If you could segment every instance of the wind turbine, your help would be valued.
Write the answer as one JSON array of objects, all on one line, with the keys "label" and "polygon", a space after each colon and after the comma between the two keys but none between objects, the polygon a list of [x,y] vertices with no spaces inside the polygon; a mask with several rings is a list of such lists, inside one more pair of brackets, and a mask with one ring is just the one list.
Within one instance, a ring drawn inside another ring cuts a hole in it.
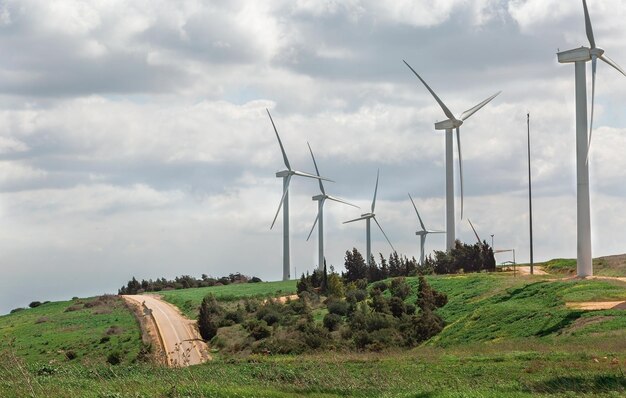
[{"label": "wind turbine", "polygon": [[420,265],[423,265],[424,261],[424,249],[426,237],[429,233],[445,233],[445,231],[433,230],[428,230],[426,229],[417,209],[415,204],[410,194],[408,194],[411,201],[416,212],[422,230],[416,232],[415,234],[420,237]]},{"label": "wind turbine", "polygon": [[[582,47],[557,53],[558,63],[575,63],[576,124],[577,194],[577,276],[584,277],[593,275],[591,244],[590,210],[589,189],[588,156],[592,132],[594,108],[595,84],[596,66],[598,58],[614,68],[626,76],[625,72],[613,61],[604,54],[604,50],[596,46],[586,1],[582,0],[585,19],[586,34],[590,44],[590,48]],[[586,82],[586,65],[588,61],[592,61],[592,84],[591,113],[589,131],[587,133],[587,105]]]},{"label": "wind turbine", "polygon": [[362,214],[360,217],[352,220],[346,221],[343,224],[364,220],[366,221],[366,248],[367,264],[370,265],[371,257],[371,219],[373,219],[378,226],[381,231],[394,252],[396,251],[382,228],[380,224],[375,217],[375,207],[377,191],[379,179],[379,171],[378,169],[375,190],[371,207],[371,212]]},{"label": "wind turbine", "polygon": [[461,219],[463,219],[463,184],[462,161],[460,135],[460,127],[462,123],[502,92],[499,91],[478,104],[462,113],[457,119],[449,109],[427,84],[407,62],[403,61],[424,85],[434,98],[442,109],[448,119],[435,123],[435,130],[445,130],[446,178],[446,241],[448,249],[452,249],[455,244],[455,226],[454,203],[454,186],[453,163],[453,141],[452,130],[456,129],[459,166],[460,182],[461,212]]},{"label": "wind turbine", "polygon": [[[344,200],[327,194],[324,188],[321,178],[318,180],[321,193],[320,195],[313,196],[311,200],[318,201],[318,213],[307,239],[308,242],[316,225],[319,221],[318,232],[318,257],[319,255],[318,269],[323,271],[324,263],[324,236],[323,232],[324,218],[323,214],[324,204],[327,199],[333,201],[341,203],[358,208],[359,207]],[[312,151],[311,146],[307,142],[315,168],[317,176],[320,176],[318,167]]]},{"label": "wind turbine", "polygon": [[298,171],[292,169],[289,162],[281,140],[276,127],[269,111],[266,109],[274,130],[276,134],[286,168],[286,170],[282,170],[276,173],[276,177],[283,179],[283,194],[276,213],[270,228],[272,230],[282,206],[283,209],[283,280],[290,280],[290,251],[289,228],[289,184],[292,176],[298,176],[330,181],[331,180],[312,174]]},{"label": "wind turbine", "polygon": [[483,243],[480,238],[470,219],[468,219],[468,221],[476,237],[479,244],[482,245]]}]

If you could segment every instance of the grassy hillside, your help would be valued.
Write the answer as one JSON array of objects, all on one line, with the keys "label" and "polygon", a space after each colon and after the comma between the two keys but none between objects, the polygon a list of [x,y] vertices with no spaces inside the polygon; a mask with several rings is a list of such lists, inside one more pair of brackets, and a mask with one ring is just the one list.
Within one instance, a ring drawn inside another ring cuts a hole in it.
[{"label": "grassy hillside", "polygon": [[584,280],[550,281],[525,278],[513,278],[496,274],[492,275],[473,275],[450,277],[434,277],[429,280],[434,287],[448,294],[449,302],[440,312],[448,324],[443,332],[428,343],[443,346],[465,344],[470,342],[508,340],[519,338],[553,338],[567,332],[575,326],[577,335],[596,333],[601,330],[606,332],[619,331],[626,340],[626,311],[612,310],[588,312],[570,309],[565,306],[565,302],[604,301],[626,300],[626,284],[616,281],[594,280]]},{"label": "grassy hillside", "polygon": [[[594,275],[600,276],[621,277],[626,277],[626,255],[612,255],[593,259]],[[574,275],[576,272],[576,259],[553,259],[542,263],[536,263],[537,266],[541,266],[547,272],[552,273]],[[530,265],[528,264],[519,264],[522,265]]]},{"label": "grassy hillside", "polygon": [[126,309],[122,300],[114,296],[104,296],[99,298],[79,299],[70,301],[46,303],[38,307],[21,311],[0,317],[0,350],[8,350],[28,363],[73,363],[78,362],[88,364],[105,363],[110,354],[116,355],[123,363],[128,363],[136,359],[141,347],[141,338],[139,328],[132,314]]},{"label": "grassy hillside", "polygon": [[[212,363],[185,369],[168,369],[148,364],[126,362],[119,366],[108,366],[104,360],[76,362],[60,359],[50,369],[46,355],[21,359],[19,350],[0,349],[0,397],[38,396],[125,397],[389,397],[483,397],[596,396],[617,397],[626,395],[626,310],[583,312],[566,308],[564,303],[574,301],[626,299],[626,283],[600,280],[551,281],[538,277],[514,277],[504,274],[476,274],[470,275],[429,277],[432,287],[448,293],[449,303],[439,311],[449,324],[441,334],[426,344],[409,351],[399,349],[380,353],[363,352],[359,353],[325,352],[296,356],[254,356],[243,358],[216,356]],[[279,282],[255,285],[231,285],[222,287],[165,292],[170,299],[197,302],[209,291],[231,303],[241,297],[289,294],[289,283]],[[0,334],[2,340],[15,335],[16,329],[7,334],[6,324],[24,325],[19,333],[31,333],[36,309],[0,318]],[[88,316],[87,310],[63,312],[72,302],[48,304],[42,308],[55,323],[65,316]],[[75,340],[92,348],[104,330],[93,325]],[[63,329],[55,326],[56,334],[63,334]],[[119,317],[115,324],[124,327]],[[12,358],[11,352],[17,352],[18,358]],[[134,341],[139,342],[136,328]]]},{"label": "grassy hillside", "polygon": [[214,295],[220,301],[235,301],[246,298],[260,298],[275,297],[295,294],[296,290],[296,281],[290,281],[265,282],[253,283],[234,284],[201,288],[174,290],[158,292],[167,301],[175,305],[179,308],[188,316],[194,318],[197,316],[197,310],[203,298],[210,293]]}]

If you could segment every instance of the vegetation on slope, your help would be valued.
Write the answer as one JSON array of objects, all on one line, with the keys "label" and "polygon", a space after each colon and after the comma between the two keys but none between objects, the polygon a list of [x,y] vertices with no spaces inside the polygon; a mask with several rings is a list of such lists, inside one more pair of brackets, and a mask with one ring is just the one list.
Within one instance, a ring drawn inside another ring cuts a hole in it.
[{"label": "vegetation on slope", "polygon": [[246,298],[251,299],[255,298],[261,299],[291,295],[296,293],[296,281],[279,281],[277,282],[267,282],[236,284],[209,287],[178,290],[163,291],[159,293],[165,300],[175,305],[187,316],[191,318],[196,318],[198,314],[198,309],[204,297],[210,294],[216,297],[219,301],[228,302],[235,302]]},{"label": "vegetation on slope", "polygon": [[86,364],[109,363],[128,363],[136,360],[142,349],[140,332],[136,321],[121,299],[115,296],[102,296],[97,298],[77,299],[71,301],[46,303],[33,308],[0,317],[0,350],[9,349],[28,363],[45,363],[50,364],[70,362],[80,362]]},{"label": "vegetation on slope", "polygon": [[[593,259],[594,275],[600,276],[619,277],[626,277],[626,255],[612,255]],[[574,275],[576,274],[576,259],[567,259],[559,258],[540,263],[535,263],[536,266],[541,266],[547,273]],[[519,264],[527,266],[530,264]]]},{"label": "vegetation on slope", "polygon": [[[253,355],[243,358],[224,358],[216,354],[213,362],[185,369],[171,369],[140,363],[111,366],[104,361],[85,361],[79,366],[75,361],[61,360],[50,366],[48,357],[25,361],[16,348],[0,348],[0,397],[40,396],[123,397],[185,396],[256,397],[291,397],[307,395],[318,397],[356,396],[361,397],[450,397],[454,396],[489,397],[581,396],[586,395],[614,397],[626,395],[626,380],[623,373],[626,366],[626,311],[590,311],[552,334],[527,337],[521,320],[513,327],[508,326],[509,318],[499,319],[500,312],[486,317],[490,305],[503,306],[509,299],[516,303],[505,311],[519,311],[532,318],[536,304],[544,307],[540,315],[563,310],[563,302],[596,298],[620,297],[626,288],[624,284],[593,280],[587,281],[557,282],[555,287],[537,277],[515,277],[505,274],[477,274],[427,277],[432,286],[448,295],[448,304],[437,311],[449,325],[433,342],[410,350],[393,350],[380,353],[343,353],[325,352],[295,356],[275,355]],[[490,333],[501,334],[499,338],[475,339],[469,336],[495,323]],[[232,300],[245,285],[233,286],[222,306],[237,305]],[[2,326],[17,319],[24,315],[18,313],[0,318]],[[77,314],[63,312],[72,302],[58,303],[59,309],[50,315]],[[460,327],[471,322],[477,323],[476,327]],[[407,278],[407,283],[416,283],[415,279]],[[39,308],[22,311],[27,314]],[[31,333],[27,327],[22,333]],[[558,305],[550,304],[557,299]]]}]

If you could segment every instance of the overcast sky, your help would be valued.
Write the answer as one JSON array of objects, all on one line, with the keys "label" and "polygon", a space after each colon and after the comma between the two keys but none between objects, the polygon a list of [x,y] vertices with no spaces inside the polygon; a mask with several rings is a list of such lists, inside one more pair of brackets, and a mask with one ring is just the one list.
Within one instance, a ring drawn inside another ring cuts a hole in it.
[{"label": "overcast sky", "polygon": [[[495,248],[515,248],[518,261],[528,261],[526,111],[531,113],[536,260],[576,256],[574,66],[557,64],[556,51],[587,45],[581,2],[557,0],[415,0],[137,1],[0,0],[0,314],[35,300],[54,300],[116,291],[127,279],[240,272],[275,281],[282,276],[282,221],[269,228],[281,196],[282,183],[274,173],[283,168],[280,150],[264,108],[271,110],[292,165],[301,171],[314,171],[306,143],[312,144],[322,174],[337,182],[325,185],[328,192],[369,208],[377,170],[381,168],[376,215],[398,251],[412,257],[418,255],[417,220],[406,193],[411,192],[428,228],[444,228],[444,135],[432,125],[445,117],[430,95],[401,61],[406,58],[457,115],[500,89],[504,92],[465,123],[461,130],[465,181],[465,211],[484,240],[495,234]],[[623,253],[626,227],[626,155],[626,79],[602,62],[598,68],[594,138],[590,160],[593,256]],[[315,180],[294,179],[291,188],[292,262],[298,273],[313,269],[317,259],[317,238],[305,241],[318,209],[310,197],[319,193]],[[626,67],[626,0],[588,0],[596,41],[617,62]],[[365,225],[340,223],[359,216],[359,210],[331,202],[326,204],[326,260],[341,270],[346,249],[365,250]],[[457,222],[457,238],[472,243],[473,235],[466,220]],[[391,252],[382,235],[373,231],[373,252]],[[428,236],[427,251],[444,248],[444,236]]]}]

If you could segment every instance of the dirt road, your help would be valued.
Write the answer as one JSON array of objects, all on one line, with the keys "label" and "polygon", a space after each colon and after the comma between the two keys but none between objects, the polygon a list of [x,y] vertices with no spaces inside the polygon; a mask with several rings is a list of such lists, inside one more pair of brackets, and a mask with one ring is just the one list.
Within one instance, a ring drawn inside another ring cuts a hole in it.
[{"label": "dirt road", "polygon": [[602,302],[570,302],[566,303],[567,308],[586,310],[596,310],[619,309],[621,310],[626,309],[626,301],[606,301]]},{"label": "dirt road", "polygon": [[180,366],[196,365],[204,362],[210,358],[208,354],[208,347],[200,338],[195,326],[195,322],[186,318],[172,305],[161,300],[157,297],[153,295],[125,295],[124,298],[138,303],[144,307],[145,311],[153,316],[161,339],[166,351],[168,364],[175,367]]},{"label": "dirt road", "polygon": [[[530,266],[516,266],[516,271],[523,275],[530,275]],[[548,275],[548,273],[544,271],[541,267],[537,266],[536,265],[533,269],[533,275]]]}]

